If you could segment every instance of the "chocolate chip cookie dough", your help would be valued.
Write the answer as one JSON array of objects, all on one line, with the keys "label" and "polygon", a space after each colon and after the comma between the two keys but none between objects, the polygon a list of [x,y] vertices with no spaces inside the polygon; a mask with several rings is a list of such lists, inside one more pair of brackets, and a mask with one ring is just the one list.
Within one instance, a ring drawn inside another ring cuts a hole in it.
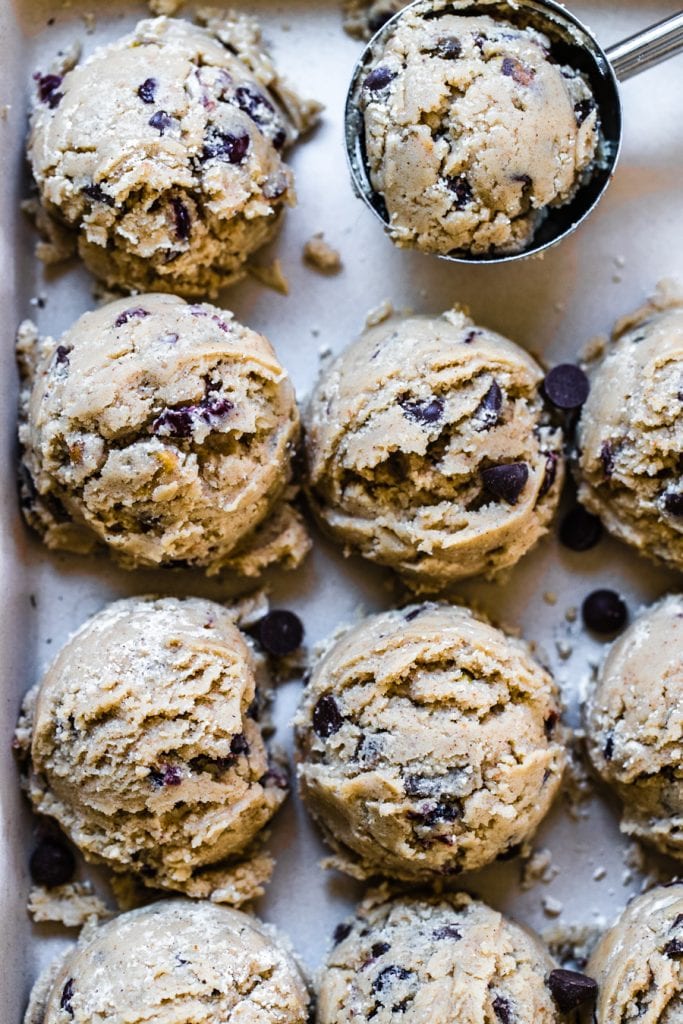
[{"label": "chocolate chip cookie dough", "polygon": [[79,941],[35,986],[23,1024],[90,1024],[105,1020],[113,1024],[176,1024],[182,1020],[198,1024],[245,1021],[251,1024],[306,1024],[309,1000],[306,986],[286,939],[271,926],[236,910],[173,898],[127,913],[95,929],[83,932]]},{"label": "chocolate chip cookie dough", "polygon": [[606,782],[614,788],[623,802],[622,831],[651,843],[665,853],[683,859],[683,596],[671,595],[644,611],[610,648],[588,698],[586,709],[586,729],[589,754],[596,770]]},{"label": "chocolate chip cookie dough", "polygon": [[548,208],[569,203],[595,163],[599,139],[598,113],[587,81],[578,70],[558,64],[552,56],[550,39],[530,27],[519,28],[486,15],[470,16],[447,13],[434,17],[431,2],[404,14],[392,30],[378,41],[358,98],[364,114],[366,152],[372,187],[384,197],[392,238],[398,245],[438,254],[464,252],[474,255],[515,253],[527,246]]},{"label": "chocolate chip cookie dough", "polygon": [[483,573],[489,577],[514,564],[543,536],[556,508],[563,478],[562,433],[551,426],[538,390],[544,373],[522,348],[491,331],[477,327],[462,311],[452,310],[439,317],[393,318],[369,329],[336,360],[319,381],[305,414],[309,498],[321,525],[348,550],[396,570],[412,587],[433,591],[462,578]]},{"label": "chocolate chip cookie dough", "polygon": [[586,971],[598,981],[598,999],[595,1014],[586,1012],[583,1024],[633,1024],[680,1024],[683,1018],[683,884],[674,885],[655,888],[633,900],[614,925],[602,938],[590,958]]},{"label": "chocolate chip cookie dough", "polygon": [[424,881],[482,867],[531,836],[549,808],[560,783],[565,760],[557,692],[549,674],[532,659],[525,644],[473,616],[467,609],[443,604],[425,604],[371,616],[338,637],[315,666],[295,721],[299,755],[298,772],[302,797],[336,855],[334,865],[360,878],[381,875],[412,881]]},{"label": "chocolate chip cookie dough", "polygon": [[249,859],[255,838],[286,798],[286,776],[269,758],[258,719],[260,703],[257,699],[254,656],[234,623],[234,614],[212,601],[169,598],[131,598],[114,602],[84,624],[68,641],[37,686],[26,697],[15,743],[23,755],[27,790],[36,812],[55,818],[88,860],[134,876],[145,885],[238,904],[259,894],[272,869],[272,861],[262,853]]},{"label": "chocolate chip cookie dough", "polygon": [[22,502],[26,518],[50,547],[86,553],[101,543],[127,568],[185,563],[203,568],[211,575],[228,569],[251,577],[273,561],[296,567],[309,549],[308,535],[298,514],[287,500],[291,475],[290,461],[300,428],[293,386],[266,338],[238,323],[230,313],[208,304],[189,305],[176,296],[153,294],[115,302],[83,315],[58,341],[38,339],[28,327],[19,333],[19,356],[23,377],[20,432],[23,466]]},{"label": "chocolate chip cookie dough", "polygon": [[109,287],[127,290],[156,290],[203,297],[242,277],[248,257],[272,237],[285,208],[295,203],[293,174],[283,159],[283,151],[316,120],[318,105],[300,100],[276,72],[264,49],[258,27],[252,19],[229,14],[222,18],[206,12],[203,25],[163,17],[141,21],[130,34],[95,51],[85,62],[63,73],[37,73],[28,154],[44,214],[72,230],[78,252],[90,270]]},{"label": "chocolate chip cookie dough", "polygon": [[592,512],[599,516],[609,531],[655,561],[679,570],[683,569],[683,408],[683,297],[679,291],[662,288],[650,303],[618,323],[603,358],[593,370],[590,395],[584,406],[577,433],[579,453],[580,501]]},{"label": "chocolate chip cookie dough", "polygon": [[340,1024],[373,1019],[379,1024],[402,1021],[412,1024],[428,1021],[434,1024],[481,1024],[485,1021],[558,1024],[562,1019],[545,981],[554,964],[539,938],[468,895],[459,893],[430,898],[404,897],[386,901],[387,892],[380,890],[361,905],[353,919],[340,925],[335,934],[336,943],[321,974],[318,1001],[318,1024]]}]

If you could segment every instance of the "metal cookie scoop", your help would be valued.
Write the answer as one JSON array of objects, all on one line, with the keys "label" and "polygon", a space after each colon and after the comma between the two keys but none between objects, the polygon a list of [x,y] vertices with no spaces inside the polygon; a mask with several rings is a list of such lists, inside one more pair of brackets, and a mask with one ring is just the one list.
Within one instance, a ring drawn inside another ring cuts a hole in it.
[{"label": "metal cookie scoop", "polygon": [[604,51],[589,30],[572,14],[553,0],[417,0],[388,20],[369,42],[355,68],[347,97],[345,115],[346,150],[354,188],[387,229],[390,221],[383,197],[373,189],[366,160],[363,116],[359,102],[360,91],[376,50],[393,31],[408,10],[428,10],[433,18],[452,13],[462,16],[484,14],[522,26],[530,25],[550,38],[554,57],[559,61],[583,73],[588,80],[599,111],[603,140],[602,160],[587,183],[581,186],[572,200],[564,206],[547,208],[547,214],[528,245],[519,252],[501,255],[496,253],[471,255],[462,250],[439,257],[457,263],[505,263],[542,252],[573,232],[595,207],[611,180],[619,155],[622,136],[622,111],[618,83],[683,52],[683,10]]}]

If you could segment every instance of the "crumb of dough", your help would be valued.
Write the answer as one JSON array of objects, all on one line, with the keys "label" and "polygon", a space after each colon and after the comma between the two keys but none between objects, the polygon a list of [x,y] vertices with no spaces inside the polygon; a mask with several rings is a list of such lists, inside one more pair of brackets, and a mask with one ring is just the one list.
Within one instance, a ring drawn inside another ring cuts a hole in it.
[{"label": "crumb of dough", "polygon": [[282,295],[288,296],[289,292],[289,283],[284,273],[281,263],[279,259],[275,259],[271,264],[249,263],[247,267],[249,274],[261,283]]},{"label": "crumb of dough", "polygon": [[312,268],[324,274],[335,274],[343,267],[340,253],[325,240],[323,233],[319,232],[306,242],[303,249],[303,259]]},{"label": "crumb of dough", "polygon": [[594,787],[587,763],[587,756],[585,752],[585,741],[583,733],[579,730],[574,730],[568,738],[567,747],[568,755],[562,790],[566,808],[571,817],[577,820],[582,817],[586,817],[588,812],[585,804],[592,796]]},{"label": "crumb of dough", "polygon": [[530,856],[523,861],[520,886],[524,890],[528,890],[540,882],[548,884],[558,875],[559,869],[553,864],[551,851],[546,848],[538,850],[533,850]]},{"label": "crumb of dough", "polygon": [[578,616],[578,609],[574,606],[569,606],[565,612],[565,618],[569,623],[573,623],[577,620]]},{"label": "crumb of dough", "polygon": [[30,891],[28,901],[28,911],[35,922],[57,922],[69,927],[80,927],[92,919],[101,920],[111,917],[111,911],[106,905],[94,892],[91,884],[87,882],[76,882],[55,887],[33,886]]},{"label": "crumb of dough", "polygon": [[95,14],[92,12],[84,12],[81,16],[81,18],[84,23],[86,34],[91,35],[94,33],[97,23]]},{"label": "crumb of dough", "polygon": [[546,591],[543,595],[543,599],[546,604],[550,606],[554,606],[557,604],[558,598],[557,594],[552,591]]},{"label": "crumb of dough", "polygon": [[366,316],[365,321],[365,327],[368,328],[376,326],[391,317],[395,311],[392,303],[389,299],[385,299],[380,304],[369,311]]},{"label": "crumb of dough", "polygon": [[562,914],[564,907],[563,903],[551,896],[547,896],[543,898],[542,903],[543,910],[546,915],[552,917],[557,917]]},{"label": "crumb of dough", "polygon": [[173,16],[178,13],[183,5],[184,0],[148,0],[148,5],[151,12],[155,15],[160,15]]}]

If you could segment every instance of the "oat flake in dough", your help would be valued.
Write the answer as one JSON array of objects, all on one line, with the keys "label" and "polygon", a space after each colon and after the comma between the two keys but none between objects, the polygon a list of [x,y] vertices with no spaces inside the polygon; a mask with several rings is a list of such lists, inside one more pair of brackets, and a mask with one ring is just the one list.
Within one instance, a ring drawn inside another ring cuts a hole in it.
[{"label": "oat flake in dough", "polygon": [[372,616],[340,635],[315,666],[296,717],[301,795],[331,848],[338,854],[334,865],[358,877],[383,876],[422,882],[482,867],[531,836],[549,808],[560,784],[565,758],[557,692],[550,675],[532,659],[524,643],[505,634],[460,607],[428,603]]},{"label": "oat flake in dough", "polygon": [[309,995],[287,940],[271,926],[239,911],[200,902],[172,898],[122,915],[108,923],[83,933],[77,945],[40,979],[35,987],[23,1024],[139,1024],[218,1024],[307,1024]]},{"label": "oat flake in dough", "polygon": [[109,287],[132,291],[154,290],[203,297],[242,277],[248,257],[272,237],[286,207],[295,203],[293,175],[281,152],[316,119],[318,105],[301,101],[278,75],[263,49],[259,29],[250,18],[205,14],[206,27],[165,17],[141,21],[129,35],[96,50],[85,62],[64,73],[38,75],[27,151],[44,212],[74,231],[78,252],[90,270]]},{"label": "oat flake in dough", "polygon": [[562,206],[571,200],[596,159],[599,136],[597,110],[588,83],[580,73],[549,58],[551,41],[531,27],[521,28],[489,17],[446,14],[428,19],[419,8],[404,14],[390,33],[377,44],[359,95],[364,116],[366,149],[372,187],[383,196],[388,211],[391,237],[398,244],[441,255],[461,250],[475,255],[519,252],[531,240],[548,207]]},{"label": "oat flake in dough", "polygon": [[514,1024],[559,1024],[562,1019],[544,980],[555,966],[539,937],[507,919],[493,909],[461,892],[429,897],[400,896],[390,900],[383,889],[365,899],[354,918],[338,926],[336,942],[319,977],[318,1024],[349,1024],[372,1019],[378,1024]]},{"label": "oat flake in dough", "polygon": [[238,904],[258,894],[273,865],[264,854],[243,866],[257,836],[285,799],[287,790],[283,771],[270,763],[259,722],[254,657],[234,623],[234,616],[220,604],[195,598],[168,598],[131,598],[113,603],[89,620],[69,639],[39,683],[26,698],[16,738],[26,762],[28,794],[36,812],[53,817],[89,860],[135,876],[148,887],[177,890],[193,896]]},{"label": "oat flake in dough", "polygon": [[[322,526],[349,550],[396,570],[412,587],[433,591],[461,578],[482,574],[490,577],[517,562],[545,532],[556,508],[564,475],[561,431],[551,426],[539,392],[543,371],[521,347],[491,331],[475,326],[463,312],[452,310],[439,317],[393,318],[369,329],[324,372],[304,413],[309,497]],[[491,468],[514,464],[512,470],[494,469],[494,475],[512,473],[511,489],[495,495],[485,484]]]},{"label": "oat flake in dough", "polygon": [[238,323],[229,312],[207,304],[189,305],[175,296],[154,294],[116,301],[84,315],[59,340],[38,342],[30,332],[20,332],[19,357],[24,378],[20,430],[23,464],[22,502],[26,517],[49,547],[86,552],[103,543],[125,568],[185,563],[203,568],[211,575],[228,569],[252,577],[272,561],[296,567],[309,549],[309,539],[299,515],[286,500],[291,476],[290,461],[300,428],[293,386],[266,338]]}]

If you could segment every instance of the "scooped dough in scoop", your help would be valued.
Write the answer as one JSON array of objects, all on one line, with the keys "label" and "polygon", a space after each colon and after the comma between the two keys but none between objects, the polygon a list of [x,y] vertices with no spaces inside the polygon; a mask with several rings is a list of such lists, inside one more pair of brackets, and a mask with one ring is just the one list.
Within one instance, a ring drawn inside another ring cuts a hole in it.
[{"label": "scooped dough in scoop", "polygon": [[122,915],[99,927],[83,932],[77,945],[66,953],[36,984],[23,1024],[96,1024],[105,1020],[111,1024],[178,1024],[182,1021],[197,1024],[307,1024],[309,997],[303,977],[285,937],[251,915],[202,902],[171,898]]},{"label": "scooped dough in scoop", "polygon": [[234,615],[222,606],[204,599],[131,598],[113,603],[85,623],[64,646],[39,683],[26,697],[16,743],[23,753],[27,790],[35,810],[56,820],[88,860],[136,877],[144,885],[237,904],[258,894],[272,869],[272,860],[260,854],[249,864],[255,838],[287,797],[287,780],[281,768],[270,762],[260,723],[254,656],[234,622]]},{"label": "scooped dough in scoop", "polygon": [[430,18],[420,6],[402,16],[392,30],[377,43],[360,91],[368,166],[373,187],[384,198],[393,241],[431,253],[505,254],[520,251],[530,242],[547,209],[569,203],[595,163],[599,141],[598,113],[588,82],[580,72],[554,61],[549,38],[530,27],[518,27],[486,15],[468,16],[449,13]]},{"label": "scooped dough in scoop", "polygon": [[464,313],[453,309],[440,317],[393,318],[369,329],[322,374],[305,414],[308,487],[312,507],[324,528],[348,550],[396,570],[412,587],[435,591],[453,581],[480,574],[490,577],[517,562],[546,531],[557,505],[564,473],[561,431],[552,427],[539,390],[544,373],[521,347],[489,330],[476,327]]},{"label": "scooped dough in scoop", "polygon": [[266,338],[235,321],[231,313],[208,304],[189,305],[176,296],[153,294],[113,302],[81,317],[58,341],[37,339],[31,331],[20,332],[19,357],[24,380],[21,403],[20,441],[23,449],[22,505],[27,519],[49,547],[85,552],[102,543],[126,568],[186,564],[204,568],[211,575],[230,569],[251,577],[273,561],[296,567],[309,549],[308,536],[298,513],[288,501],[292,456],[299,432],[299,418],[293,386]]}]

